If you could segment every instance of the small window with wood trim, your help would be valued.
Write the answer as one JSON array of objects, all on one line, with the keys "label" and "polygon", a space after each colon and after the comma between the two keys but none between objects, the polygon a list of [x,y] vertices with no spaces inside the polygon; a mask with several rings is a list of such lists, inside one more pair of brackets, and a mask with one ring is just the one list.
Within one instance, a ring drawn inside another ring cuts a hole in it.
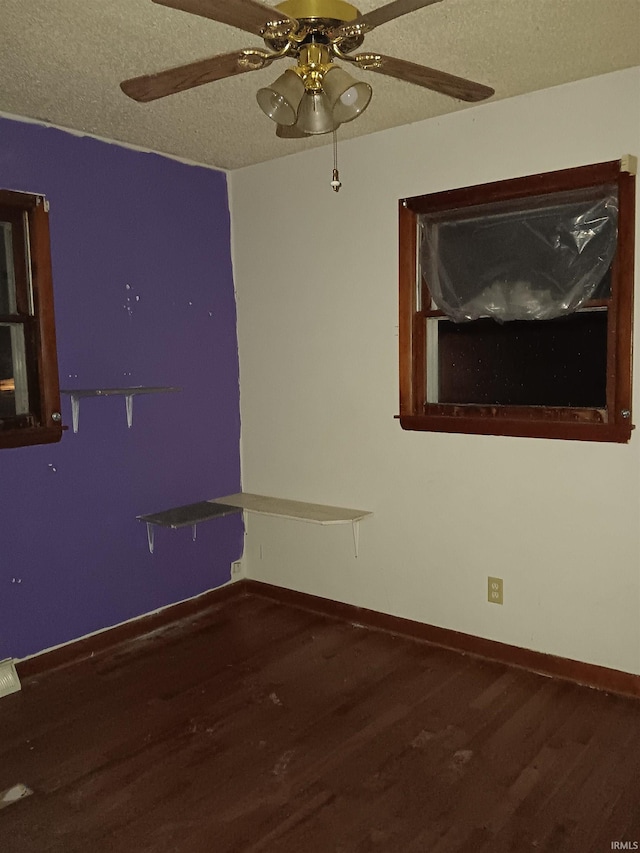
[{"label": "small window with wood trim", "polygon": [[62,432],[53,304],[48,215],[48,207],[43,196],[0,189],[0,448],[15,447],[60,441]]},{"label": "small window with wood trim", "polygon": [[401,200],[400,204],[400,422],[404,429],[626,442],[631,436],[631,380],[635,190],[633,157],[627,159]]}]

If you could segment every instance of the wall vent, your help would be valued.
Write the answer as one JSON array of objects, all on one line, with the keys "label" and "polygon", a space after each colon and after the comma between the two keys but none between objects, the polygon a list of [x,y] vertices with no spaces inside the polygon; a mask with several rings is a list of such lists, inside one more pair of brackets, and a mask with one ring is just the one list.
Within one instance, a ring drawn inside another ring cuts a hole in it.
[{"label": "wall vent", "polygon": [[15,666],[11,659],[0,661],[0,698],[21,690],[21,686]]}]

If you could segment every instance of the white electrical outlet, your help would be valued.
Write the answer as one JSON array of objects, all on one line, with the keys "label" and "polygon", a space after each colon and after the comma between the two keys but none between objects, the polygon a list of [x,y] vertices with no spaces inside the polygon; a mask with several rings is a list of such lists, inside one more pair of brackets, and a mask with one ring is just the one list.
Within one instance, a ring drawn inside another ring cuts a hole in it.
[{"label": "white electrical outlet", "polygon": [[504,603],[503,592],[503,579],[494,577],[488,577],[488,602],[501,605]]},{"label": "white electrical outlet", "polygon": [[241,560],[232,562],[231,567],[231,571],[232,577],[239,577],[243,575],[243,565]]}]

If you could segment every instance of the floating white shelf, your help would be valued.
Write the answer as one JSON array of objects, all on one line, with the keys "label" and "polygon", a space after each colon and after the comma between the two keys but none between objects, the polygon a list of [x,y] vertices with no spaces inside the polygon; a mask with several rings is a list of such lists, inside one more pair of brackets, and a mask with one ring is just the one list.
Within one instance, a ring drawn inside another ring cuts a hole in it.
[{"label": "floating white shelf", "polygon": [[244,511],[326,525],[352,522],[355,556],[358,557],[359,537],[359,521],[373,513],[367,511],[292,500],[241,492],[216,499],[211,502],[242,508]]},{"label": "floating white shelf", "polygon": [[124,396],[126,409],[127,425],[130,429],[133,421],[133,397],[137,395],[157,393],[169,393],[181,391],[180,387],[166,386],[132,386],[119,388],[73,389],[61,389],[61,393],[71,395],[73,432],[78,433],[80,399],[90,397]]},{"label": "floating white shelf", "polygon": [[365,511],[312,503],[272,497],[241,492],[212,500],[212,502],[238,507],[250,512],[282,517],[316,523],[324,525],[359,521],[372,513]]}]

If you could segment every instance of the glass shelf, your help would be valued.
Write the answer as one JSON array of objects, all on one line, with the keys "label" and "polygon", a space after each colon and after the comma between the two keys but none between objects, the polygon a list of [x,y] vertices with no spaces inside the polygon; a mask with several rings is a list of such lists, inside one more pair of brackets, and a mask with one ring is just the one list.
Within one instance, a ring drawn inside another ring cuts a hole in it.
[{"label": "glass shelf", "polygon": [[125,400],[127,423],[128,428],[131,428],[133,421],[133,397],[137,395],[157,393],[169,393],[181,391],[181,387],[167,386],[128,386],[130,387],[114,388],[74,389],[61,389],[61,393],[71,396],[72,412],[73,432],[78,433],[80,399],[90,397],[124,396]]},{"label": "glass shelf", "polygon": [[197,523],[241,512],[238,507],[210,501],[203,501],[174,508],[156,513],[137,516],[138,520],[146,522],[147,528],[147,534],[150,553],[154,552],[154,525],[176,529],[187,526],[192,526],[192,539],[196,539]]}]

